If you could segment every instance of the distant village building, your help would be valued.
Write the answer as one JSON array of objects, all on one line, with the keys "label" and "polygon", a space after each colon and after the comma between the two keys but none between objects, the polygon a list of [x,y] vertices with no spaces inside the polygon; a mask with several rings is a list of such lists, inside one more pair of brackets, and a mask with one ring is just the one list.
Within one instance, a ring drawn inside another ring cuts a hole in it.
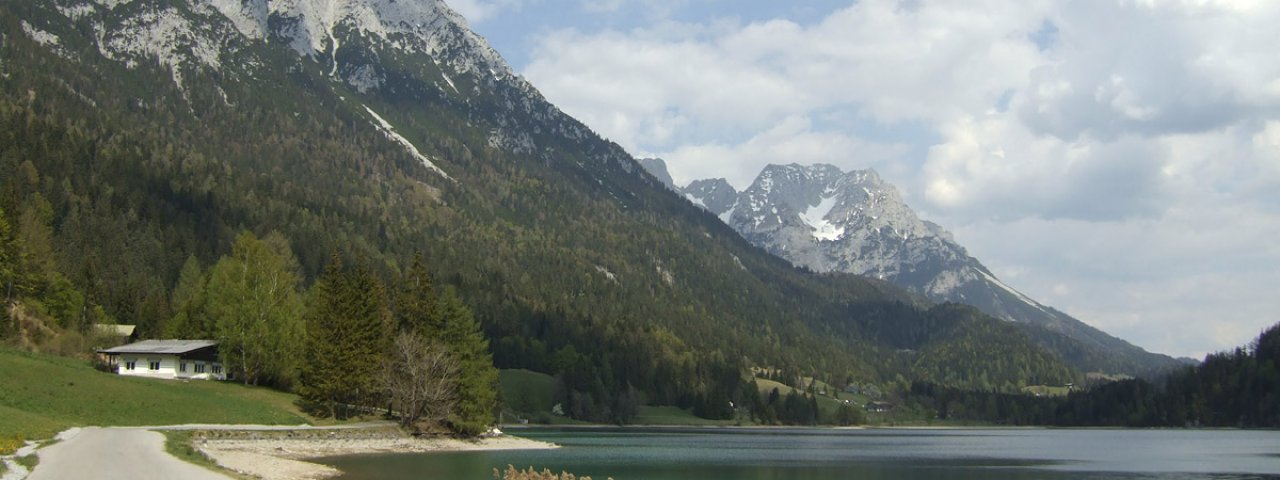
[{"label": "distant village building", "polygon": [[887,402],[874,401],[865,403],[864,410],[869,413],[884,413],[892,411],[894,409],[894,405]]},{"label": "distant village building", "polygon": [[147,340],[97,351],[107,357],[107,362],[117,374],[154,378],[175,379],[209,379],[226,380],[226,374],[218,358],[217,342],[209,340]]}]

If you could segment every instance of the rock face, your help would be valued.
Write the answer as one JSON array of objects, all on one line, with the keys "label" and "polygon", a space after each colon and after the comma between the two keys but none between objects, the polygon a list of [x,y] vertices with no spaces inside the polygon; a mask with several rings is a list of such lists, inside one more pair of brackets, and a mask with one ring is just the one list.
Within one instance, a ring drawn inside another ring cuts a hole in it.
[{"label": "rock face", "polygon": [[658,180],[670,189],[677,190],[666,166],[665,161],[660,158],[638,158],[637,161],[641,166]]},{"label": "rock face", "polygon": [[729,214],[738,200],[738,192],[723,178],[695,180],[679,191],[685,195],[690,201],[720,216],[722,221],[728,223]]},{"label": "rock face", "polygon": [[969,304],[994,317],[1027,325],[1034,336],[1049,344],[1062,343],[1060,336],[1071,338],[1070,347],[1058,348],[1058,352],[1082,368],[1139,375],[1171,366],[1174,360],[1164,356],[1152,354],[1031,299],[1000,281],[939,225],[923,220],[905,204],[896,187],[883,181],[873,169],[844,172],[832,165],[790,165],[767,165],[749,188],[737,195],[724,179],[699,180],[680,190],[692,201],[715,214],[754,244],[801,267],[820,272],[836,271],[854,273],[885,280],[937,301]]}]

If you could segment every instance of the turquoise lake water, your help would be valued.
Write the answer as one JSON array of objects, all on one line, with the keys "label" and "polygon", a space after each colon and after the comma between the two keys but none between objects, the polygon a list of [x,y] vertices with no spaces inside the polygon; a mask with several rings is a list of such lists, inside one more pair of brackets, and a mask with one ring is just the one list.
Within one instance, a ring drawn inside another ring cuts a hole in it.
[{"label": "turquoise lake water", "polygon": [[859,430],[801,429],[537,429],[515,430],[508,433],[562,445],[560,449],[535,451],[360,455],[330,458],[321,461],[344,470],[344,480],[389,479],[478,480],[491,479],[493,468],[529,466],[617,480],[803,480],[870,479],[1210,479],[1215,480],[1280,479],[1280,432],[1220,430],[1146,430],[982,429],[920,430],[875,429]]}]

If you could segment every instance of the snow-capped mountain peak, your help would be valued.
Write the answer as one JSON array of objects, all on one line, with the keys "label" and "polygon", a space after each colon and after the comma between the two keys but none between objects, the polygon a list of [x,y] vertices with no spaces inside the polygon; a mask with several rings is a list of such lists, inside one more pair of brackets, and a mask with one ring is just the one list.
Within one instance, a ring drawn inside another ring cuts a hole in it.
[{"label": "snow-capped mountain peak", "polygon": [[[951,234],[938,225],[921,219],[904,201],[894,186],[882,180],[873,169],[844,172],[832,165],[789,165],[767,165],[749,188],[729,203],[720,192],[720,202],[713,208],[707,200],[713,191],[733,191],[722,179],[693,182],[683,192],[726,222],[751,242],[799,266],[820,272],[835,271],[854,273],[882,279],[936,300],[971,304],[993,317],[1035,325],[1070,336],[1090,348],[1109,352],[1089,361],[1113,355],[1143,362],[1154,356],[1040,303],[1005,284],[955,241]],[[723,182],[725,188],[712,188]]]}]

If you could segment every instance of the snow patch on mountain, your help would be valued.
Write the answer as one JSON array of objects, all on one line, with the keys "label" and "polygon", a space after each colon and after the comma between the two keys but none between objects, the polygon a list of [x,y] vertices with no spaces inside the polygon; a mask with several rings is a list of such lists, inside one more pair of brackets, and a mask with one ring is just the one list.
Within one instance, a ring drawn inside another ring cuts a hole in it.
[{"label": "snow patch on mountain", "polygon": [[736,210],[736,206],[730,208],[723,213],[718,216],[718,217],[723,223],[728,224],[730,223],[730,220],[733,216]]},{"label": "snow patch on mountain", "polygon": [[408,140],[395,131],[394,127],[376,112],[366,105],[364,108],[376,121],[375,125],[389,138],[399,143],[413,156],[422,162],[425,166],[446,178],[452,180],[452,179],[447,173],[432,162],[427,156],[423,154]]},{"label": "snow patch on mountain", "polygon": [[686,193],[684,195],[687,200],[703,209],[707,209],[707,205],[703,201],[702,199],[694,196],[694,195]]},{"label": "snow patch on mountain", "polygon": [[460,92],[450,77],[446,74],[442,72],[441,75],[443,79],[450,88],[456,93],[460,93]]},{"label": "snow patch on mountain", "polygon": [[830,190],[828,190],[828,196],[824,197],[818,204],[811,207],[804,212],[800,214],[800,219],[813,228],[812,234],[816,239],[828,241],[838,240],[844,234],[845,228],[834,224],[826,218],[839,200],[835,195],[830,195]]}]

